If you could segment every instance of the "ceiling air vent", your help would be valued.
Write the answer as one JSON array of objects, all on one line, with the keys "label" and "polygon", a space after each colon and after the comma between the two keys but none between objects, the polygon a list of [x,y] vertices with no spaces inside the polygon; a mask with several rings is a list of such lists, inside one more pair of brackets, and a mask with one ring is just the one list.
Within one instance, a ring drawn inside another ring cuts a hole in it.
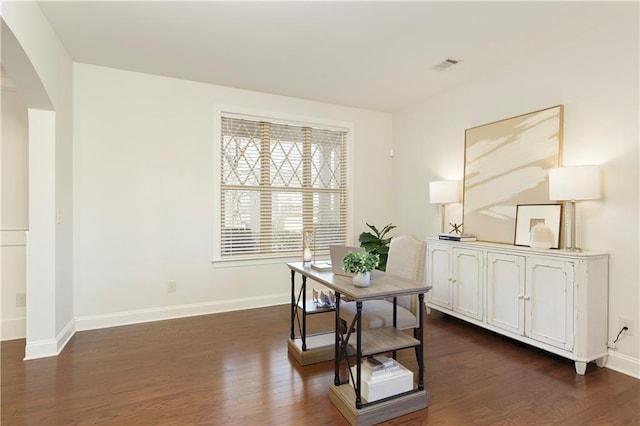
[{"label": "ceiling air vent", "polygon": [[460,59],[449,58],[444,61],[434,66],[433,69],[439,71],[443,71],[450,67],[459,63],[463,61]]}]

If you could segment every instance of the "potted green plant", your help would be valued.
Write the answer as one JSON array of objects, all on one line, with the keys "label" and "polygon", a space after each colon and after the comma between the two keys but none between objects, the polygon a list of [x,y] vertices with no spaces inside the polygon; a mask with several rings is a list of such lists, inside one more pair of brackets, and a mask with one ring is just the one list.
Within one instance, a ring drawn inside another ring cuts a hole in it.
[{"label": "potted green plant", "polygon": [[393,237],[385,238],[387,233],[397,227],[390,223],[379,230],[374,225],[366,224],[373,232],[362,232],[358,238],[361,246],[367,251],[377,253],[380,258],[380,262],[378,266],[378,270],[385,271],[386,267],[390,243],[392,238]]},{"label": "potted green plant", "polygon": [[354,286],[359,287],[368,287],[370,282],[370,272],[377,267],[380,261],[379,255],[376,253],[366,252],[350,252],[343,258],[342,265],[345,272],[352,273]]}]

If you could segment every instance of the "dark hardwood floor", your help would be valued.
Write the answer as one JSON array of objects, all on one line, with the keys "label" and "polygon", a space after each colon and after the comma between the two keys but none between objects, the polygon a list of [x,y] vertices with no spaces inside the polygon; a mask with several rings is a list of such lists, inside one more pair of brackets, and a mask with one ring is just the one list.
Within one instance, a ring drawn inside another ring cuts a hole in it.
[{"label": "dark hardwood floor", "polygon": [[[1,346],[1,425],[324,425],[343,425],[348,424],[329,401],[328,388],[333,378],[333,362],[328,362],[302,367],[287,355],[289,305],[272,307],[76,333],[60,356],[24,362],[24,340],[3,342]],[[526,346],[446,316],[435,313],[426,319],[425,384],[430,397],[430,407],[393,420],[385,424],[436,425],[640,425],[640,380],[590,364],[585,376],[576,375],[572,362]],[[399,352],[398,360],[415,369],[414,351]]]}]

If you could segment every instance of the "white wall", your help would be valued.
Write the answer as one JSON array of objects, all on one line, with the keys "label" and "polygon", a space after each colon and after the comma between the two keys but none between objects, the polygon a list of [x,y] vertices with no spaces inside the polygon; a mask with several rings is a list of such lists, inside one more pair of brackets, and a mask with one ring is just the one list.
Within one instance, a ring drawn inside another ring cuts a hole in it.
[{"label": "white wall", "polygon": [[1,298],[1,324],[0,337],[2,341],[26,337],[26,307],[16,307],[16,294],[26,294],[26,258],[25,235],[28,225],[28,135],[27,106],[17,90],[11,85],[5,85],[3,76],[2,97],[1,95],[2,133],[0,142],[1,160],[0,243]]},{"label": "white wall", "polygon": [[[213,163],[215,104],[231,105],[260,111],[353,123],[355,140],[354,226],[352,236],[355,241],[367,222],[381,224],[391,221],[391,159],[387,156],[391,145],[391,115],[169,78],[82,64],[74,64],[74,270],[76,315],[79,330],[123,323],[288,302],[290,295],[290,275],[283,261],[258,266],[222,267],[212,265],[213,211],[213,184],[219,169]],[[177,281],[176,293],[167,293],[167,280]]]},{"label": "white wall", "polygon": [[585,248],[610,252],[609,315],[609,337],[612,341],[619,331],[618,317],[633,318],[637,327],[634,336],[624,336],[610,353],[608,366],[640,377],[640,337],[639,284],[639,132],[639,34],[637,13],[538,53],[534,52],[524,61],[512,64],[475,82],[393,115],[395,148],[394,168],[395,220],[405,231],[424,236],[434,236],[438,229],[437,206],[428,205],[427,182],[444,178],[462,178],[464,165],[464,131],[468,128],[559,104],[565,105],[563,160],[565,165],[580,164],[601,164],[604,179],[604,198],[596,202],[586,202],[579,205],[582,232],[580,244]]},{"label": "white wall", "polygon": [[[47,275],[47,284],[32,280],[27,272],[27,337],[26,358],[53,355],[60,351],[73,332],[73,327],[72,220],[72,62],[66,51],[40,10],[36,2],[3,2],[1,11],[3,23],[2,33],[2,63],[12,77],[38,123],[29,123],[29,137],[38,137],[40,141],[55,144],[44,152],[31,149],[29,153],[30,198],[42,201],[37,212],[30,201],[29,223],[30,229],[27,239],[27,268],[38,274]],[[44,272],[37,263],[29,259],[32,253],[36,259],[52,259],[51,270]],[[39,191],[34,194],[32,177],[47,179],[52,185],[38,185]],[[34,167],[34,156],[37,163],[46,164],[46,176]],[[51,297],[43,298],[39,295],[51,292]],[[48,229],[43,234],[39,229]],[[28,241],[38,241],[30,245]]]},{"label": "white wall", "polygon": [[19,93],[15,88],[3,86],[1,99],[2,103],[2,137],[1,141],[2,159],[2,194],[1,229],[25,230],[28,226],[28,180],[27,176],[28,158],[28,147],[27,143],[28,135],[27,106]]}]

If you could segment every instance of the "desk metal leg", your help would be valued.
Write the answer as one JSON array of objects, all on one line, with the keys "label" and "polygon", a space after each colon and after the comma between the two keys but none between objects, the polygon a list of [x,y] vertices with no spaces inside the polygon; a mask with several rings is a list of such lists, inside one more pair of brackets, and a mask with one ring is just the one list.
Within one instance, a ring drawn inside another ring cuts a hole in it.
[{"label": "desk metal leg", "polygon": [[341,383],[340,376],[340,365],[341,361],[340,352],[341,342],[340,337],[341,333],[340,320],[340,308],[341,294],[336,291],[335,294],[335,341],[334,364],[334,384],[339,387]]},{"label": "desk metal leg", "polygon": [[[302,273],[302,285],[296,300],[295,287],[295,272],[293,269],[291,272],[291,321],[290,338],[294,341],[296,337],[295,332],[295,324],[297,320],[302,346],[302,351],[307,351],[306,338],[306,287],[307,277]],[[302,324],[300,324],[300,317],[298,314],[298,308],[301,304],[302,310]]]},{"label": "desk metal leg", "polygon": [[[397,297],[393,297],[393,327],[397,329]],[[392,353],[392,357],[395,361],[397,358],[397,351],[394,350]]]},{"label": "desk metal leg", "polygon": [[302,333],[301,331],[302,339],[302,351],[307,351],[306,338],[306,334],[307,336],[306,329],[306,287],[307,277],[303,275],[302,278],[302,288],[301,292],[302,296],[302,305],[303,309],[302,316]]},{"label": "desk metal leg", "polygon": [[291,269],[291,326],[290,333],[291,333],[290,337],[293,341],[295,338],[295,327],[294,327],[296,311],[295,288],[295,271]]},{"label": "desk metal leg", "polygon": [[396,328],[397,328],[397,297],[393,297],[393,327]]},{"label": "desk metal leg", "polygon": [[356,408],[358,409],[362,408],[361,385],[361,372],[362,350],[362,307],[363,303],[357,300],[356,305],[357,326],[356,335],[357,340],[356,345],[356,385],[357,383],[356,392]]},{"label": "desk metal leg", "polygon": [[424,294],[420,293],[418,296],[418,304],[419,302],[418,311],[418,339],[420,342],[418,346],[419,355],[418,356],[418,390],[424,390],[424,312],[425,308],[424,301]]}]

